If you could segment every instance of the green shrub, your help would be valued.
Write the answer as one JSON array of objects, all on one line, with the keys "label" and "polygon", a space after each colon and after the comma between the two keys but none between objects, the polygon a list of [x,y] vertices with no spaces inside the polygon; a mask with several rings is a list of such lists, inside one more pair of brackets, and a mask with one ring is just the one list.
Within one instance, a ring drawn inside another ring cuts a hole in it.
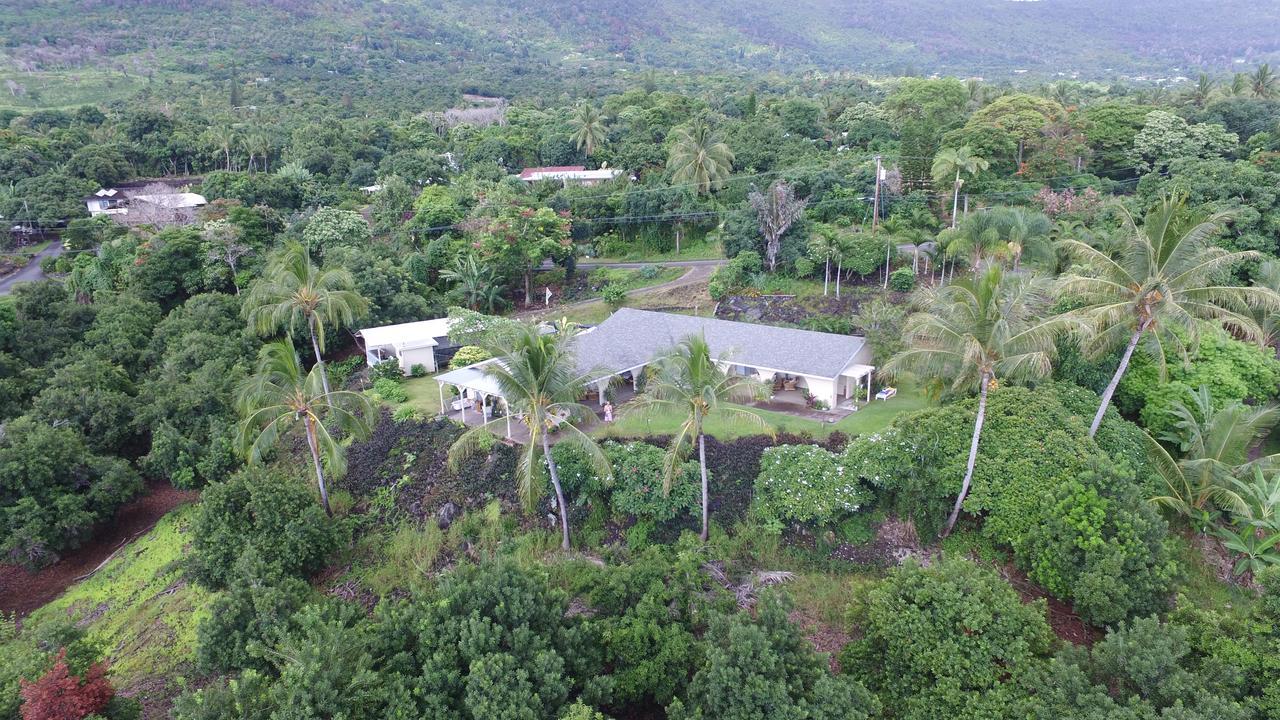
[{"label": "green shrub", "polygon": [[252,643],[273,642],[277,633],[287,628],[290,617],[301,608],[311,589],[304,580],[287,575],[275,564],[266,562],[251,545],[235,562],[227,589],[214,597],[209,609],[209,615],[200,622],[197,629],[196,665],[204,673],[214,673],[249,667],[268,668],[268,663],[250,653]]},{"label": "green shrub", "polygon": [[915,274],[911,268],[903,267],[891,272],[889,278],[889,285],[891,289],[900,292],[909,292],[913,290],[915,286],[916,278]]},{"label": "green shrub", "polygon": [[410,405],[402,404],[395,408],[392,414],[393,421],[399,423],[424,420],[426,415],[419,409]]},{"label": "green shrub", "polygon": [[868,593],[863,612],[862,639],[847,645],[841,656],[841,665],[877,693],[892,717],[906,719],[956,717],[1003,717],[1006,685],[1031,668],[1049,650],[1052,634],[1044,618],[1047,609],[1043,600],[1024,605],[1017,592],[993,571],[958,558],[945,558],[928,568],[909,562]]},{"label": "green shrub", "polygon": [[141,491],[142,480],[124,459],[92,453],[81,433],[69,427],[54,427],[27,417],[6,423],[0,442],[0,560],[35,568],[56,561],[59,551],[77,547],[89,536],[95,524],[112,517],[117,508]]},{"label": "green shrub", "polygon": [[807,257],[800,257],[795,260],[793,267],[794,277],[803,278],[810,277],[815,272],[817,265],[813,260]]},{"label": "green shrub", "polygon": [[387,378],[380,378],[373,381],[373,393],[384,401],[397,404],[407,402],[408,396],[401,382]]},{"label": "green shrub", "polygon": [[614,512],[633,516],[642,521],[666,522],[691,512],[700,506],[700,466],[692,460],[682,463],[671,484],[670,494],[663,494],[663,480],[665,452],[656,446],[642,442],[620,443],[608,441],[602,444],[602,449],[612,466],[613,478],[607,483],[592,470],[585,456],[575,448],[558,445],[553,451],[569,502],[581,507],[597,500],[610,506]]},{"label": "green shrub", "polygon": [[420,378],[428,376],[428,371],[425,365],[419,363],[411,366],[410,371],[410,375],[415,378]]},{"label": "green shrub", "polygon": [[649,280],[656,279],[660,273],[660,268],[655,265],[645,265],[638,269],[637,273],[642,279]]},{"label": "green shrub", "polygon": [[370,368],[369,375],[370,381],[376,384],[377,380],[387,380],[399,383],[404,381],[404,374],[397,358],[389,358],[378,363]]},{"label": "green shrub", "polygon": [[341,361],[327,363],[325,368],[329,378],[331,386],[336,389],[345,387],[351,377],[366,360],[362,355],[354,355]]},{"label": "green shrub", "polygon": [[864,720],[879,713],[879,704],[861,683],[847,676],[833,675],[827,669],[824,656],[815,653],[787,617],[787,608],[774,594],[768,594],[760,601],[756,618],[745,612],[713,618],[708,634],[705,658],[691,682],[684,698],[675,700],[667,709],[670,720],[755,720],[761,718],[790,718],[796,720]]},{"label": "green shrub", "polygon": [[753,250],[744,250],[716,270],[709,282],[709,293],[713,299],[718,300],[745,287],[753,275],[762,271],[763,263],[760,254]]},{"label": "green shrub", "polygon": [[1173,428],[1174,417],[1170,411],[1174,401],[1190,401],[1192,390],[1203,385],[1209,388],[1217,407],[1236,401],[1261,401],[1273,397],[1280,388],[1280,362],[1272,352],[1252,344],[1239,341],[1220,333],[1206,333],[1192,353],[1189,365],[1171,348],[1166,354],[1167,375],[1163,379],[1155,362],[1146,355],[1135,355],[1131,366],[1121,381],[1115,397],[1116,406],[1129,417],[1137,416],[1153,435],[1158,435]]},{"label": "green shrub", "polygon": [[215,589],[225,588],[232,578],[236,560],[252,547],[265,563],[276,566],[288,576],[305,576],[321,568],[329,554],[337,548],[341,538],[339,527],[325,515],[310,488],[299,481],[262,468],[251,467],[237,472],[225,481],[210,484],[203,492],[198,512],[192,522],[192,542],[187,566],[194,578],[205,586]]},{"label": "green shrub", "polygon": [[1105,465],[1092,468],[1059,486],[1052,494],[1044,498],[1035,524],[1015,550],[1019,565],[1028,569],[1030,577],[1056,596],[1072,601],[1077,614],[1094,625],[1108,625],[1139,615],[1162,611],[1167,607],[1169,591],[1177,569],[1167,545],[1167,525],[1141,495],[1130,478]]},{"label": "green shrub", "polygon": [[465,367],[489,359],[491,356],[484,348],[472,345],[460,347],[453,357],[450,363],[450,367],[455,368]]},{"label": "green shrub", "polygon": [[869,502],[870,494],[852,473],[848,473],[838,456],[816,445],[783,445],[766,449],[760,461],[761,469],[756,481],[753,510],[760,518],[777,523],[799,522],[823,525],[857,511]]},{"label": "green shrub", "polygon": [[651,444],[636,442],[621,444],[609,442],[603,446],[613,468],[613,482],[609,501],[615,511],[658,522],[665,522],[693,511],[700,506],[700,470],[697,462],[687,461],[680,465],[672,481],[669,494],[663,492],[665,452]]},{"label": "green shrub", "polygon": [[604,302],[612,308],[616,309],[625,304],[627,296],[627,291],[622,287],[618,285],[608,285],[602,291],[601,296]]}]

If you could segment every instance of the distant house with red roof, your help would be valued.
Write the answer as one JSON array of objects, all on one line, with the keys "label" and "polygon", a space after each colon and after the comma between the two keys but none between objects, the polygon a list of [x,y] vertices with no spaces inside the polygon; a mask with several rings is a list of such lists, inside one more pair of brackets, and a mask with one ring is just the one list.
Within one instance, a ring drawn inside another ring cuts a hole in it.
[{"label": "distant house with red roof", "polygon": [[525,168],[518,176],[520,180],[530,184],[542,181],[557,181],[566,186],[572,184],[590,186],[611,180],[622,174],[621,170],[610,168],[603,168],[596,170],[588,170],[583,166],[550,166],[544,167]]}]

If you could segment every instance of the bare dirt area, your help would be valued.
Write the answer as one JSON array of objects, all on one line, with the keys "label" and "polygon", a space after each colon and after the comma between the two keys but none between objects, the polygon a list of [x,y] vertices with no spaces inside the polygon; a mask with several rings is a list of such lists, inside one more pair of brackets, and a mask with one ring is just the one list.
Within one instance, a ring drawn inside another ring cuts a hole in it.
[{"label": "bare dirt area", "polygon": [[165,482],[155,482],[148,485],[143,495],[120,508],[112,521],[103,525],[85,545],[67,554],[55,564],[34,572],[21,566],[0,564],[0,613],[13,613],[22,618],[62,594],[68,587],[97,569],[121,547],[150,529],[166,514],[175,508],[198,498],[198,491],[177,489]]},{"label": "bare dirt area", "polygon": [[1009,564],[995,568],[1020,595],[1024,603],[1041,599],[1045,599],[1047,603],[1046,619],[1056,636],[1065,641],[1077,645],[1091,646],[1103,637],[1103,631],[1087,623],[1078,616],[1070,604],[1051,596],[1043,589],[1034,583],[1021,571]]}]

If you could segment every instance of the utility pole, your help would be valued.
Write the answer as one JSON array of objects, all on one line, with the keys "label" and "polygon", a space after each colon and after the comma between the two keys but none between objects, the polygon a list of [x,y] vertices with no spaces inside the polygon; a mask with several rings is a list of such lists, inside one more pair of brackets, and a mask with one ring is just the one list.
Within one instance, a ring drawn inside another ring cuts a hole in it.
[{"label": "utility pole", "polygon": [[[875,187],[873,205],[873,222],[872,229],[873,234],[877,231],[880,208],[880,188],[884,173],[882,163],[882,156],[878,155],[874,157],[876,162],[875,181]],[[891,243],[886,242],[886,257],[883,281],[883,288],[887,290],[889,277],[891,258]]]}]

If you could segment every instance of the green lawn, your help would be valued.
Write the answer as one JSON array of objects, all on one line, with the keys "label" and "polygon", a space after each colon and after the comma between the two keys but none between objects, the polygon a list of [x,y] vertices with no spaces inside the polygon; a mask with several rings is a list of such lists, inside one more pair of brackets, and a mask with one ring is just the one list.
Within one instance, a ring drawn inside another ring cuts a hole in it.
[{"label": "green lawn", "polygon": [[440,389],[432,374],[422,377],[405,379],[403,387],[409,397],[405,404],[417,408],[427,415],[432,416],[443,412],[440,403]]},{"label": "green lawn", "polygon": [[682,244],[681,250],[678,254],[673,250],[663,253],[648,253],[637,251],[623,256],[598,257],[585,259],[590,262],[662,262],[692,260],[719,259],[724,257],[722,246],[717,239],[691,242]]},{"label": "green lawn", "polygon": [[[825,437],[836,430],[851,435],[864,435],[882,430],[900,413],[918,410],[931,405],[924,395],[912,387],[900,385],[898,396],[888,401],[876,401],[836,423],[824,423],[775,411],[747,408],[761,416],[772,429],[779,432],[806,433],[818,438]],[[673,435],[684,418],[676,413],[651,416],[627,415],[625,406],[619,417],[613,424],[599,428],[595,434],[601,437],[630,437],[644,435]],[[709,419],[706,425],[707,433],[722,440],[728,440],[761,432],[753,424],[717,416]]]}]

